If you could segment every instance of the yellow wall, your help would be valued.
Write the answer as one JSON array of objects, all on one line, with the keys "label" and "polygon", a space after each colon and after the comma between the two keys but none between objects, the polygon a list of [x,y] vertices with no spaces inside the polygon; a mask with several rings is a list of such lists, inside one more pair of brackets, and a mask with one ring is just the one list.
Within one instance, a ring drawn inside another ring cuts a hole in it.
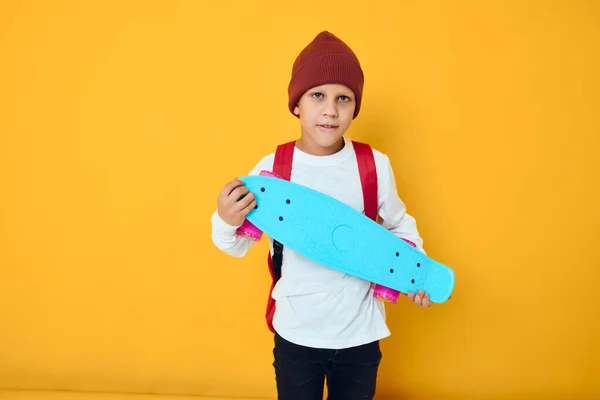
[{"label": "yellow wall", "polygon": [[388,309],[393,336],[385,341],[378,399],[449,399],[552,399],[600,397],[600,327],[598,305],[600,217],[599,172],[600,162],[599,3],[590,1],[406,1],[325,3],[311,0],[299,2],[110,1],[2,2],[0,14],[0,388],[47,388],[256,396],[274,396],[271,341],[263,319],[268,282],[265,260],[266,243],[260,243],[244,261],[217,252],[210,240],[210,220],[218,191],[227,180],[243,174],[278,143],[297,137],[298,124],[286,110],[286,87],[291,65],[298,51],[320,31],[327,28],[348,42],[359,55],[366,74],[364,107],[349,136],[366,141],[389,154],[397,175],[399,192],[418,221],[429,255],[454,267],[458,281],[452,301],[425,311],[404,302]]}]

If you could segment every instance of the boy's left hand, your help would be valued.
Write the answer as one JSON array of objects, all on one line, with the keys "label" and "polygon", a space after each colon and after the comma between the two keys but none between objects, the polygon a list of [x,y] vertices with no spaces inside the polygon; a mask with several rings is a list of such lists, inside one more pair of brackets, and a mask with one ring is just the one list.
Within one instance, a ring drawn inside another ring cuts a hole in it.
[{"label": "boy's left hand", "polygon": [[[406,295],[410,301],[415,303],[417,305],[427,308],[431,306],[434,303],[430,301],[429,294],[425,293],[421,290],[420,290],[415,294],[414,292],[410,292],[406,294]],[[449,299],[453,298],[450,295],[448,299]]]},{"label": "boy's left hand", "polygon": [[415,294],[414,292],[410,292],[407,294],[407,298],[412,302],[419,306],[422,306],[426,308],[430,307],[433,303],[430,301],[429,294],[425,293],[421,290],[420,290]]}]

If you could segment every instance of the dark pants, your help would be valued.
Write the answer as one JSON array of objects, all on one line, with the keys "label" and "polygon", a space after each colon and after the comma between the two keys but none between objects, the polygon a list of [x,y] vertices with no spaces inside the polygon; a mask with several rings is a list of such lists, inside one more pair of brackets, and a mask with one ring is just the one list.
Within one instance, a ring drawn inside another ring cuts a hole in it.
[{"label": "dark pants", "polygon": [[373,399],[375,393],[377,372],[382,356],[378,341],[360,346],[340,350],[318,349],[296,345],[275,334],[274,363],[278,396],[278,400],[323,400],[325,377],[327,380],[328,400],[368,400]]}]

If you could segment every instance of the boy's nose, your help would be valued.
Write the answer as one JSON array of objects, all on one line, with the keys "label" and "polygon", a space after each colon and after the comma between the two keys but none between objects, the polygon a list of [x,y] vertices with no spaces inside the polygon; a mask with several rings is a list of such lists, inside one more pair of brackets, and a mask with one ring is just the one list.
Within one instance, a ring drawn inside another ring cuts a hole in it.
[{"label": "boy's nose", "polygon": [[337,117],[337,109],[334,104],[327,104],[323,110],[323,116],[332,117]]}]

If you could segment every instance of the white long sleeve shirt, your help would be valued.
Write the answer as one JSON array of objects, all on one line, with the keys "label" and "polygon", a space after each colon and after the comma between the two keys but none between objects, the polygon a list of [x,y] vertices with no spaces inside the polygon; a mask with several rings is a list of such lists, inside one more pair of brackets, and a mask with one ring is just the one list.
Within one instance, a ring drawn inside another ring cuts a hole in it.
[{"label": "white long sleeve shirt", "polygon": [[[386,323],[384,302],[374,298],[371,283],[314,262],[284,246],[281,276],[271,295],[276,301],[276,310],[273,319],[273,325],[278,334],[290,342],[315,348],[329,348],[340,349],[365,344],[391,335]],[[340,151],[330,156],[313,156],[295,148],[293,158],[291,181],[322,192],[351,206],[360,212],[364,212],[363,195],[353,143],[345,137],[345,147]],[[378,214],[384,227],[399,237],[412,241],[420,251],[424,252],[422,240],[417,229],[415,219],[407,213],[406,207],[397,193],[393,171],[388,157],[377,150],[373,149],[378,178]],[[234,257],[243,257],[254,243],[235,234],[237,227],[225,223],[215,210],[212,216],[212,240],[219,249]],[[262,170],[272,170],[275,152],[263,157],[248,175],[257,175]],[[272,239],[268,238],[270,245],[272,253]]]}]

